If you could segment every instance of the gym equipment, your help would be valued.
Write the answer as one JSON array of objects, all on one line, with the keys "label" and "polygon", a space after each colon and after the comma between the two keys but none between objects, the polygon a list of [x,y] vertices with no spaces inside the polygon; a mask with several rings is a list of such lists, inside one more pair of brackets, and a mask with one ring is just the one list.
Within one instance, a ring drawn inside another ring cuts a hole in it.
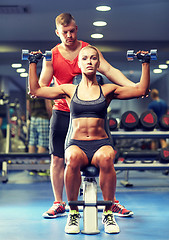
[{"label": "gym equipment", "polygon": [[123,162],[128,164],[135,163],[136,163],[136,160],[141,162],[147,164],[153,163],[155,160],[159,160],[160,158],[160,152],[158,151],[147,150],[144,150],[140,151],[127,151],[122,153],[122,158],[123,156],[125,160]]},{"label": "gym equipment", "polygon": [[157,123],[157,117],[155,113],[151,110],[146,110],[148,111],[143,112],[140,117],[139,122],[140,120],[140,126],[143,130],[147,130],[151,131],[152,130],[156,127]]},{"label": "gym equipment", "polygon": [[[0,177],[0,181],[4,183],[8,182],[8,171],[23,170],[38,170],[36,171],[43,170],[48,170],[50,167],[50,155],[48,154],[39,154],[19,153],[5,153],[1,154],[0,152],[0,164],[2,164],[2,172]],[[169,163],[165,162],[166,163],[162,163],[161,160],[156,161],[156,159],[152,164],[144,163],[140,163],[142,162],[136,160],[134,164],[124,164],[123,162],[119,161],[114,165],[116,171],[135,170],[169,170]],[[43,164],[40,163],[40,159],[46,162]],[[165,151],[164,153],[166,157],[168,152],[169,151]],[[136,135],[140,136],[138,133],[134,134],[134,138]],[[169,132],[166,136],[168,138],[169,136]],[[157,138],[161,137],[161,135],[160,134]],[[150,135],[154,137],[156,136],[154,135]],[[132,133],[131,137],[132,135],[133,137],[133,131]],[[118,134],[120,133],[119,131]]]},{"label": "gym equipment", "polygon": [[117,130],[117,126],[118,124],[116,119],[114,118],[109,118],[108,122],[109,124],[110,131],[114,131]]},{"label": "gym equipment", "polygon": [[[140,56],[138,54],[133,51],[135,50],[128,50],[127,53],[127,59],[128,61],[132,61],[136,58],[137,58],[142,61],[142,59],[138,57]],[[151,60],[157,60],[157,49],[152,49],[147,55],[146,53],[143,57],[143,59],[145,55],[146,58],[146,56],[150,57]]]},{"label": "gym equipment", "polygon": [[99,177],[99,169],[92,165],[90,165],[82,169],[82,176],[84,176],[83,195],[83,201],[69,201],[69,205],[83,206],[83,225],[84,229],[81,232],[84,234],[97,234],[101,232],[98,229],[98,211],[97,206],[99,206],[112,205],[112,201],[97,201],[97,185],[95,177]]},{"label": "gym equipment", "polygon": [[143,163],[153,163],[155,161],[159,161],[161,163],[169,163],[169,147],[168,147],[157,150],[153,150],[131,151],[126,151],[122,153],[121,152],[121,156],[126,160],[122,161],[125,163],[132,163],[132,161],[134,161],[133,163],[140,160]]},{"label": "gym equipment", "polygon": [[[83,75],[79,74],[75,76],[73,80],[73,84],[76,85],[78,85],[80,83],[82,76]],[[98,84],[103,85],[104,84],[104,80],[102,76],[103,75],[97,74],[96,75],[96,79],[98,83]]]},{"label": "gym equipment", "polygon": [[123,113],[121,118],[120,127],[125,129],[126,131],[131,130],[137,129],[135,128],[137,127],[139,122],[139,118],[136,112],[132,111],[128,111],[124,113]]},{"label": "gym equipment", "polygon": [[159,121],[159,126],[161,130],[167,130],[165,131],[169,130],[169,115],[167,114],[166,114],[162,116]]},{"label": "gym equipment", "polygon": [[[29,53],[29,50],[22,50],[22,60],[29,60],[29,56],[33,56],[34,54],[33,55],[30,51]],[[50,51],[45,51],[44,55],[42,52],[42,56],[46,58],[46,61],[50,61],[52,58],[52,52]]]},{"label": "gym equipment", "polygon": [[150,158],[156,159],[157,158],[158,160],[159,152],[159,151],[148,150],[144,150],[140,151],[136,150],[138,151],[126,151],[122,153],[122,157],[126,158],[124,159],[131,158],[136,158],[137,160],[141,159]]},{"label": "gym equipment", "polygon": [[165,147],[167,148],[162,148],[160,154],[160,163],[169,163],[169,147]]},{"label": "gym equipment", "polygon": [[[2,161],[2,175],[0,178],[0,179],[3,183],[7,183],[8,182],[8,178],[7,174],[9,170],[35,170],[39,171],[42,170],[46,170],[50,169],[50,154],[46,153],[14,153],[10,152],[12,153],[0,153],[0,164]],[[42,160],[46,162],[43,164],[40,163]]]},{"label": "gym equipment", "polygon": [[[134,150],[133,153],[128,153],[128,158],[126,155],[126,159],[122,161],[121,160],[117,162],[114,166],[115,166],[116,173],[124,172],[125,175],[124,180],[120,181],[121,184],[126,187],[131,187],[132,185],[129,181],[129,171],[133,170],[140,171],[149,170],[147,171],[156,170],[154,171],[168,170],[169,168],[169,163],[168,163],[164,160],[165,163],[162,162],[160,154],[164,150],[161,150],[161,152],[157,153],[158,157],[157,158],[155,153],[154,157],[150,158],[150,156],[142,158],[141,157],[139,161],[136,155],[136,159],[135,157],[134,159]],[[116,140],[125,139],[154,139],[169,138],[169,131],[151,130],[153,131],[144,131],[140,129],[138,129],[135,131],[125,131],[121,129],[117,130],[119,131],[111,131],[111,133],[112,137]],[[126,150],[122,152],[119,148],[120,152],[120,157],[123,158],[123,152],[126,152]],[[168,151],[164,151],[165,157],[167,157]],[[129,158],[129,154],[133,154],[132,158]],[[138,150],[135,150],[136,154]],[[125,163],[127,160],[127,164]],[[143,149],[142,152],[144,151]],[[150,153],[146,154],[147,155]]]},{"label": "gym equipment", "polygon": [[146,138],[150,139],[150,138],[154,139],[165,138],[169,138],[169,132],[167,131],[147,131],[137,130],[135,131],[112,131],[111,134],[113,138],[118,139],[135,139],[142,138],[146,139]]}]

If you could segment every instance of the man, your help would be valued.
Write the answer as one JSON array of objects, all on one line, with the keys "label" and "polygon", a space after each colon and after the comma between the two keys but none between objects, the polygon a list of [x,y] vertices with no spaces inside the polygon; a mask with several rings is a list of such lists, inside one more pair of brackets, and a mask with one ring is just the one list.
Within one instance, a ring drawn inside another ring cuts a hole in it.
[{"label": "man", "polygon": [[[49,132],[50,118],[52,114],[52,101],[47,99],[43,99],[31,98],[28,94],[27,96],[27,100],[26,104],[28,113],[29,115],[30,122],[29,123],[29,133],[28,140],[29,138],[28,147],[28,153],[47,153],[49,152],[48,147],[49,149]],[[49,174],[49,171],[35,171],[35,170],[30,172],[30,175],[38,174],[42,176],[45,176]],[[44,163],[44,160],[41,160],[40,163]]]},{"label": "man", "polygon": [[150,97],[151,95],[152,102],[148,105],[148,109],[150,109],[154,111],[156,113],[158,120],[165,114],[167,113],[167,111],[168,107],[166,102],[162,99],[159,96],[159,91],[156,89],[152,89],[151,92]]},{"label": "man", "polygon": [[[158,120],[159,121],[162,116],[167,113],[167,111],[168,107],[166,102],[162,99],[159,96],[159,91],[156,89],[152,89],[150,96],[151,96],[152,102],[149,103],[148,108],[149,109],[156,113]],[[156,150],[158,147],[158,140],[154,141],[154,139],[151,143],[151,148],[152,150]],[[165,139],[160,139],[160,144],[162,148],[163,148],[167,147],[167,143]]]},{"label": "man", "polygon": [[27,100],[27,110],[29,114],[30,120],[29,138],[28,151],[30,153],[36,153],[34,152],[41,153],[46,153],[48,152],[49,142],[49,120],[52,114],[52,104],[51,100],[45,99],[30,98],[28,95]]},{"label": "man", "polygon": [[[81,70],[78,66],[78,55],[81,49],[82,48],[88,45],[88,43],[81,41],[77,40],[77,26],[75,21],[72,15],[68,13],[61,13],[56,19],[56,35],[61,39],[61,43],[56,46],[52,49],[52,61],[43,61],[43,65],[41,74],[39,82],[41,87],[48,86],[53,78],[55,79],[55,83],[60,85],[66,83],[73,83],[73,79],[76,75],[81,74]],[[49,148],[51,156],[51,167],[50,169],[52,186],[55,199],[53,206],[46,212],[43,215],[44,218],[54,218],[65,215],[65,204],[62,199],[63,188],[64,182],[64,143],[68,128],[69,120],[69,108],[65,100],[66,99],[57,99],[53,107],[53,112],[50,124],[50,133]],[[110,81],[123,86],[123,85],[128,86],[134,84],[124,76],[121,72],[110,65],[103,57],[103,56],[99,50],[100,64],[100,68],[99,66],[98,71],[106,76]],[[123,216],[130,216],[134,213],[126,209],[115,200],[115,203],[112,208],[114,213]]]}]

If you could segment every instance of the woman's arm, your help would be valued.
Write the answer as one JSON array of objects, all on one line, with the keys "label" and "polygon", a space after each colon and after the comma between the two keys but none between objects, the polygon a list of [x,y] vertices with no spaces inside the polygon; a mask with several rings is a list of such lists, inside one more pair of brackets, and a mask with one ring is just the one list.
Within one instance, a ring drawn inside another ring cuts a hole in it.
[{"label": "woman's arm", "polygon": [[111,84],[105,84],[103,88],[104,90],[105,88],[104,93],[107,97],[107,99],[111,100],[116,98],[117,99],[129,99],[141,97],[145,96],[149,92],[150,80],[150,64],[148,63],[142,63],[142,72],[140,80],[141,81],[133,86],[126,86],[122,87],[117,85]]},{"label": "woman's arm", "polygon": [[117,87],[115,91],[114,92],[114,97],[120,99],[127,99],[134,98],[143,97],[147,95],[149,91],[150,81],[150,64],[148,63],[142,63],[142,72],[140,80],[140,82],[133,87],[134,86],[128,87]]},{"label": "woman's arm", "polygon": [[53,66],[52,61],[47,61],[44,59],[43,58],[42,70],[40,75],[39,82],[40,86],[49,86],[53,78]]}]

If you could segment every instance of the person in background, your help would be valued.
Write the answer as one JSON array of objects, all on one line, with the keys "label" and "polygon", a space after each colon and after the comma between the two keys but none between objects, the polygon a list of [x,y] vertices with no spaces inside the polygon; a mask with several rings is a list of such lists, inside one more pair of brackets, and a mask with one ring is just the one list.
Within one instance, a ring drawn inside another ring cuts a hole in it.
[{"label": "person in background", "polygon": [[[156,89],[152,89],[151,92],[150,96],[151,96],[152,101],[149,103],[148,108],[148,109],[153,111],[157,116],[158,122],[162,116],[167,113],[167,111],[168,107],[166,102],[162,99],[159,96],[159,91]],[[155,140],[151,141],[151,148],[152,150],[156,150],[157,149],[159,144],[158,145],[159,141],[158,140]],[[160,139],[160,147],[164,148],[167,147],[167,143],[165,139]]]},{"label": "person in background", "polygon": [[50,118],[52,114],[52,104],[51,100],[43,99],[30,98],[29,94],[27,97],[27,110],[29,114],[30,123],[29,130],[29,135],[28,152],[31,153],[46,153],[48,152],[49,142],[49,130]]},{"label": "person in background", "polygon": [[[49,151],[49,130],[50,118],[52,114],[52,104],[51,100],[43,99],[32,98],[31,99],[29,95],[27,95],[27,109],[29,117],[28,117],[30,120],[26,122],[29,122],[28,127],[28,152],[31,153],[48,153]],[[32,175],[37,174],[41,176],[46,176],[50,175],[49,170],[45,171],[39,170],[41,171],[30,171],[29,174]],[[43,162],[45,161],[40,161],[41,164],[45,163]]]}]

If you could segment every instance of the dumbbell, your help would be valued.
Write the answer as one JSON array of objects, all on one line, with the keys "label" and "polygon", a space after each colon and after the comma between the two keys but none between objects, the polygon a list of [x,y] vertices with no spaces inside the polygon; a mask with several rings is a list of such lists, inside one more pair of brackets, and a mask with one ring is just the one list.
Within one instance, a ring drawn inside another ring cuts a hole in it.
[{"label": "dumbbell", "polygon": [[117,122],[116,118],[111,118],[113,117],[109,118],[108,122],[109,124],[110,131],[114,131],[117,130],[118,123]]},{"label": "dumbbell", "polygon": [[[28,57],[32,55],[34,55],[30,52],[28,51],[30,50],[22,50],[22,60],[28,60]],[[52,58],[52,52],[50,51],[45,51],[44,55],[42,52],[43,57],[47,58],[46,59],[46,61],[50,61]]]},{"label": "dumbbell", "polygon": [[154,129],[156,127],[157,123],[157,115],[151,110],[147,110],[143,112],[140,116],[139,122],[140,126],[140,128],[144,130],[148,130],[150,131]]},{"label": "dumbbell", "polygon": [[136,112],[132,111],[126,111],[126,112],[122,114],[120,124],[120,128],[122,128],[126,130],[126,131],[130,130],[131,131],[137,128],[139,122],[139,118]]},{"label": "dumbbell", "polygon": [[169,163],[169,147],[165,147],[167,148],[162,148],[160,152],[160,163]]},{"label": "dumbbell", "polygon": [[168,131],[169,129],[169,115],[167,114],[166,114],[162,116],[159,121],[159,126],[161,130],[165,130]]},{"label": "dumbbell", "polygon": [[[132,61],[139,56],[136,55],[138,54],[133,51],[135,50],[128,50],[127,53],[127,59],[128,61]],[[145,54],[151,57],[149,58],[152,60],[157,60],[157,49],[153,49],[151,50],[150,51],[148,54]]]}]

